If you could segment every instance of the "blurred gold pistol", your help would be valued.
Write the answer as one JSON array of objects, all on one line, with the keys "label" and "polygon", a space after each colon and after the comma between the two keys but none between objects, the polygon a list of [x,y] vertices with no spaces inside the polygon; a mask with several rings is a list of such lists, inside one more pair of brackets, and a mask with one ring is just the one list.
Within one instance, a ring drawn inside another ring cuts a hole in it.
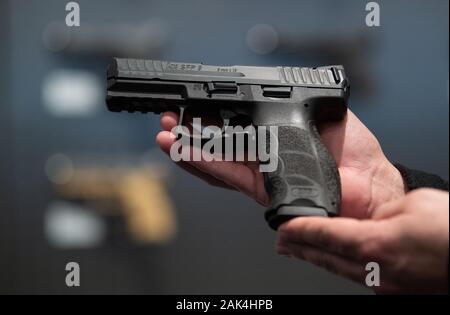
[{"label": "blurred gold pistol", "polygon": [[128,229],[133,239],[139,243],[165,243],[174,237],[176,230],[176,221],[173,206],[162,180],[163,171],[159,168],[148,166],[134,167],[120,167],[111,168],[103,167],[88,167],[75,169],[71,178],[67,183],[56,185],[56,193],[66,199],[86,202],[89,206],[98,210],[105,214],[116,215],[123,213],[125,217]]}]

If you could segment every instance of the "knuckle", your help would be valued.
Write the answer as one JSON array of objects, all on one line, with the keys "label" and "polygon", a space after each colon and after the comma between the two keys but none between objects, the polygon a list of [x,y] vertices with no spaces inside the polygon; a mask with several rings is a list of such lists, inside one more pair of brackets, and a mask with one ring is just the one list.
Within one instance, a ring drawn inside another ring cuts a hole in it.
[{"label": "knuckle", "polygon": [[311,262],[317,266],[326,270],[330,271],[330,272],[338,274],[339,272],[335,264],[330,258],[325,255],[321,254],[317,255],[316,255],[308,257]]},{"label": "knuckle", "polygon": [[328,248],[332,246],[332,238],[329,232],[325,229],[320,229],[319,231],[318,229],[316,236],[316,240],[317,244],[323,247]]},{"label": "knuckle", "polygon": [[290,234],[287,228],[281,227],[280,227],[277,232],[277,239],[279,243],[287,243],[290,239]]},{"label": "knuckle", "polygon": [[295,223],[296,222],[291,222],[295,220],[291,220],[284,223],[279,227],[278,232],[279,236],[284,238],[288,238],[292,236],[296,230],[296,228],[293,223]]},{"label": "knuckle", "polygon": [[362,246],[361,243],[357,242],[353,243],[350,243],[344,246],[336,246],[336,250],[340,253],[345,255],[356,256],[356,257],[359,255],[361,247]]},{"label": "knuckle", "polygon": [[380,232],[372,235],[365,244],[365,254],[367,254],[367,257],[375,260],[380,264],[392,266],[397,262],[398,258],[399,244],[398,240],[401,238],[402,230],[395,226],[388,224],[383,224],[381,228]]},{"label": "knuckle", "polygon": [[368,238],[360,245],[359,250],[359,256],[360,260],[374,260],[379,261],[383,256],[383,252],[384,250],[382,242],[381,242],[379,237],[372,237]]}]

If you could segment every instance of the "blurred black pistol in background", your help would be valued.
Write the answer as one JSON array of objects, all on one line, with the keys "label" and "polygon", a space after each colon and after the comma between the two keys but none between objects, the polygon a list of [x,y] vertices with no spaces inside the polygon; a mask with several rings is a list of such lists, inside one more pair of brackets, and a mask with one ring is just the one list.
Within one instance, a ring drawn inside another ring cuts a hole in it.
[{"label": "blurred black pistol in background", "polygon": [[321,142],[317,129],[317,124],[326,121],[335,121],[343,119],[346,113],[346,106],[349,95],[349,84],[342,66],[331,66],[314,68],[294,67],[213,66],[200,64],[115,58],[109,66],[107,74],[107,106],[110,111],[147,112],[161,113],[167,111],[174,111],[180,113],[180,124],[186,109],[204,116],[216,112],[228,123],[230,116],[247,117],[247,121],[255,126],[278,126],[277,151],[278,164],[275,171],[264,173],[265,186],[270,198],[270,207],[266,214],[266,218],[270,226],[275,229],[282,223],[291,218],[301,216],[334,216],[339,214],[341,195],[340,180],[335,161]]}]

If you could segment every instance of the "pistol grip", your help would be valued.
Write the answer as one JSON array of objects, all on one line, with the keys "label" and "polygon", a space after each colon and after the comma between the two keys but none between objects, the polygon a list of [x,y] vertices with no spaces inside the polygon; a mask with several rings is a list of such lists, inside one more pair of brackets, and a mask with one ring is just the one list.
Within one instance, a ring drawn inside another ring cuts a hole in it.
[{"label": "pistol grip", "polygon": [[294,126],[278,126],[278,163],[276,171],[264,173],[266,191],[270,198],[270,208],[265,212],[265,217],[270,227],[276,230],[281,224],[295,217],[308,216],[334,216],[339,214],[341,197],[341,188],[339,175],[335,161],[321,141],[319,134],[315,125],[309,122],[304,129]]}]

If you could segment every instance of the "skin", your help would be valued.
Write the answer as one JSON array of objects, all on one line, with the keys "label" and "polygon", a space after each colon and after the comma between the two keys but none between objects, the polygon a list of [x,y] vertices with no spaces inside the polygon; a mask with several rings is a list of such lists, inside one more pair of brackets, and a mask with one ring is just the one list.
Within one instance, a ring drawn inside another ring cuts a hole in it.
[{"label": "skin", "polygon": [[279,254],[303,259],[337,274],[363,284],[368,273],[365,269],[367,262],[377,262],[380,267],[380,287],[374,287],[375,293],[388,294],[448,294],[448,259],[449,237],[449,195],[445,192],[429,189],[420,189],[409,193],[403,198],[384,204],[373,211],[370,219],[358,220],[347,218],[320,218],[294,219],[281,226],[278,232],[277,249]]},{"label": "skin", "polygon": [[[431,251],[443,250],[441,243],[446,244],[446,248],[440,255],[440,263],[448,261],[448,194],[446,205],[441,196],[438,206],[447,210],[439,212],[441,216],[447,215],[446,235],[433,232],[437,223],[436,215],[428,217],[425,209],[421,211],[412,209],[415,192],[406,195],[405,187],[400,173],[385,156],[377,139],[350,110],[343,121],[319,126],[322,141],[336,161],[341,179],[342,191],[341,218],[297,218],[286,223],[280,227],[278,233],[277,250],[280,254],[304,259],[353,280],[364,283],[364,278],[367,273],[364,269],[364,262],[375,261],[380,263],[383,274],[386,268],[386,277],[382,279],[382,285],[375,290],[380,293],[387,292],[415,291],[411,285],[402,286],[401,281],[397,282],[387,275],[401,273],[402,268],[407,268],[405,261],[414,262],[415,256],[418,264],[410,269],[421,273],[416,275],[412,272],[407,273],[406,282],[416,276],[417,291],[422,290],[421,283],[427,288],[435,288],[441,293],[442,284],[426,285],[426,270],[437,270],[443,278],[447,270],[433,268],[437,261],[432,259],[430,254],[429,267],[421,269],[425,264],[426,256],[423,260],[418,258],[418,249],[427,250],[427,245],[432,247]],[[267,206],[269,199],[264,188],[263,176],[255,162],[199,161],[176,163],[181,167],[212,185],[239,191],[251,197],[261,204]],[[176,137],[169,131],[178,124],[178,116],[174,113],[165,113],[161,115],[161,131],[156,138],[156,142],[167,155]],[[369,251],[372,247],[376,250],[384,246],[390,250],[377,255]],[[364,250],[358,252],[353,245],[345,246],[356,239]],[[433,237],[428,245],[423,238],[429,232]],[[396,244],[403,249],[404,253],[387,246]],[[398,263],[389,264],[384,258],[394,258]],[[420,192],[432,195],[427,201],[438,195],[436,192]],[[426,225],[433,231],[422,231]],[[418,214],[414,221],[411,211]],[[407,245],[412,239],[418,243]],[[392,218],[381,214],[392,213]]]}]

